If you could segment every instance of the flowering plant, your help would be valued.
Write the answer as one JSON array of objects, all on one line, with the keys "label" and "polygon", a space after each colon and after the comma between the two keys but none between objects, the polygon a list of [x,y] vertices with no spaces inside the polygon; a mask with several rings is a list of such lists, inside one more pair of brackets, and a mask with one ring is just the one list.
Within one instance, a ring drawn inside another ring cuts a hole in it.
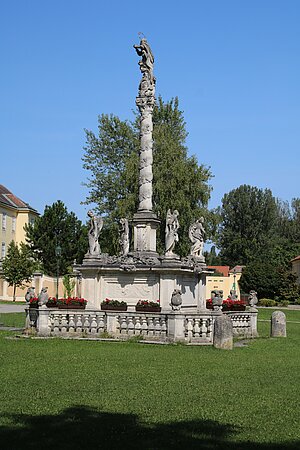
[{"label": "flowering plant", "polygon": [[139,300],[136,305],[137,307],[142,308],[148,308],[146,307],[155,308],[160,308],[160,300],[158,300],[155,302],[147,300]]},{"label": "flowering plant", "polygon": [[32,307],[38,307],[38,303],[39,301],[38,297],[32,297],[29,301],[29,306]]},{"label": "flowering plant", "polygon": [[57,304],[60,305],[64,305],[68,306],[77,305],[84,306],[87,304],[87,300],[83,299],[85,298],[73,297],[69,297],[65,298],[60,298],[57,300]]},{"label": "flowering plant", "polygon": [[[223,300],[222,306],[222,310],[225,311],[236,311],[240,310],[241,311],[245,310],[246,304],[244,301],[240,300],[236,300],[234,301],[229,298],[225,299],[227,300]],[[213,309],[213,306],[212,299],[207,299],[206,302],[206,308],[209,309]]]},{"label": "flowering plant", "polygon": [[101,305],[107,305],[115,307],[123,306],[127,306],[127,303],[124,301],[120,301],[112,299],[106,298],[106,299],[102,301]]},{"label": "flowering plant", "polygon": [[55,297],[49,297],[46,304],[48,307],[48,305],[55,306],[57,305],[57,301]]}]

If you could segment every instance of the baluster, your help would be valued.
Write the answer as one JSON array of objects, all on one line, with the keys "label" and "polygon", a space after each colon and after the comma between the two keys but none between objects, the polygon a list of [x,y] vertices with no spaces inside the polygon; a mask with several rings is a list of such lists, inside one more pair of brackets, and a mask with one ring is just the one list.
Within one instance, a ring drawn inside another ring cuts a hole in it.
[{"label": "baluster", "polygon": [[145,316],[143,316],[142,319],[142,334],[143,336],[147,336],[148,331],[148,327],[147,320]]},{"label": "baluster", "polygon": [[195,338],[199,338],[200,336],[200,330],[201,332],[200,326],[200,322],[203,323],[203,320],[199,318],[195,318],[194,322],[193,333]]},{"label": "baluster", "polygon": [[154,333],[154,330],[153,317],[149,317],[148,320],[148,335],[149,337],[153,337]]},{"label": "baluster", "polygon": [[142,328],[141,324],[140,319],[139,317],[135,317],[135,322],[134,326],[135,324],[134,333],[136,335],[140,335],[141,333],[141,326]]},{"label": "baluster", "polygon": [[60,331],[60,313],[55,313],[54,316],[54,322],[53,320],[54,324],[53,333],[56,335],[58,335]]},{"label": "baluster", "polygon": [[207,319],[205,318],[203,318],[202,321],[201,334],[202,338],[207,338],[208,327],[207,326]]},{"label": "baluster", "polygon": [[67,316],[69,316],[65,313],[62,313],[61,318],[61,333],[64,334],[67,332],[68,324]]},{"label": "baluster", "polygon": [[154,328],[155,332],[154,332],[156,337],[160,337],[161,333],[161,327],[160,318],[158,317],[157,316],[154,320]]},{"label": "baluster", "polygon": [[188,318],[187,320],[187,324],[186,327],[188,340],[190,341],[193,336],[193,320],[192,318]]},{"label": "baluster", "polygon": [[134,327],[133,318],[132,316],[128,316],[128,326],[127,324],[128,331],[128,335],[130,336],[134,335]]},{"label": "baluster", "polygon": [[51,335],[54,329],[54,315],[50,313],[48,317],[48,325],[50,329],[50,333]]},{"label": "baluster", "polygon": [[121,331],[121,335],[126,335],[128,334],[128,330],[127,319],[126,315],[125,315],[120,318],[121,320],[121,325],[120,327]]},{"label": "baluster", "polygon": [[74,333],[75,329],[74,313],[70,314],[69,315],[69,333]]},{"label": "baluster", "polygon": [[97,321],[97,333],[99,334],[103,333],[105,328],[104,315],[103,313],[96,313]]},{"label": "baluster", "polygon": [[94,313],[92,314],[91,315],[91,334],[94,335],[97,333],[97,325],[96,314]]},{"label": "baluster", "polygon": [[167,324],[166,319],[165,317],[161,317],[161,337],[165,338],[167,335]]},{"label": "baluster", "polygon": [[76,332],[78,333],[82,333],[83,329],[82,328],[83,324],[82,323],[82,314],[80,313],[76,315]]},{"label": "baluster", "polygon": [[212,338],[212,321],[209,317],[206,321],[207,330],[207,334],[206,336],[211,342]]},{"label": "baluster", "polygon": [[84,314],[83,317],[83,326],[84,332],[85,330],[88,334],[90,331],[90,327],[89,314]]}]

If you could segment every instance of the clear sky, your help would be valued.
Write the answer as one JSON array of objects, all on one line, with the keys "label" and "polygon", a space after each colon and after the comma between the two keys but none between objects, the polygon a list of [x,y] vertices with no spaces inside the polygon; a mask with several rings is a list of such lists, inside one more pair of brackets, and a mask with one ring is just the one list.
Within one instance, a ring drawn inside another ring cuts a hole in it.
[{"label": "clear sky", "polygon": [[42,213],[46,205],[60,199],[84,221],[88,207],[79,204],[85,199],[86,191],[82,185],[89,174],[82,169],[82,158],[85,139],[84,128],[96,131],[98,113],[113,113],[124,119],[132,117],[140,76],[137,56],[132,46],[139,41],[137,33],[141,31],[146,35],[155,56],[155,73],[157,80],[157,91],[165,101],[177,95],[187,123],[189,153],[197,155],[199,163],[211,166],[213,191],[209,207],[218,207],[224,194],[244,183],[270,189],[276,197],[287,201],[299,196],[300,148],[300,0],[153,0],[149,2],[136,1],[66,0],[11,0],[1,2],[0,27],[0,45],[1,65],[0,78],[1,100],[0,117],[1,173],[0,182]]}]

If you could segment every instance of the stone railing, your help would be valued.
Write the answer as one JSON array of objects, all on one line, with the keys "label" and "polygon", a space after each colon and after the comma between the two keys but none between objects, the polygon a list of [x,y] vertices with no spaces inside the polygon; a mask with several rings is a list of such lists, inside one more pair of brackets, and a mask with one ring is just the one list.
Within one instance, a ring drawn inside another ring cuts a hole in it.
[{"label": "stone railing", "polygon": [[233,324],[233,335],[236,337],[257,337],[257,310],[251,307],[250,311],[240,312],[235,312],[231,311],[224,313],[229,316]]},{"label": "stone railing", "polygon": [[[136,336],[146,340],[161,341],[181,341],[189,343],[213,344],[213,333],[215,317],[223,313],[214,311],[186,313],[181,311],[164,313],[141,313],[133,311],[119,312],[92,310],[63,310],[44,307],[36,309],[26,307],[26,329],[34,329],[41,336],[74,336],[100,337],[104,335],[119,339],[128,339]],[[245,312],[225,312],[232,319],[234,336],[243,337],[257,337],[257,311],[253,309]]]}]

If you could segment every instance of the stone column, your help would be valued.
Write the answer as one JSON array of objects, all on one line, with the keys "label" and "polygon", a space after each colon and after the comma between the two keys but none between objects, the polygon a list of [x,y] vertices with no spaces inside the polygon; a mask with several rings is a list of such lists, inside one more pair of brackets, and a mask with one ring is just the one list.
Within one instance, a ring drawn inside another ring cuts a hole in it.
[{"label": "stone column", "polygon": [[160,222],[153,212],[152,195],[153,191],[152,186],[153,175],[152,171],[153,157],[153,137],[152,139],[153,123],[152,118],[155,101],[155,79],[153,72],[154,57],[146,39],[141,39],[140,45],[133,45],[141,59],[139,62],[142,78],[139,87],[139,93],[135,101],[140,113],[140,143],[139,166],[139,202],[138,211],[134,216],[133,220],[134,230],[134,252],[156,253],[156,230]]}]

